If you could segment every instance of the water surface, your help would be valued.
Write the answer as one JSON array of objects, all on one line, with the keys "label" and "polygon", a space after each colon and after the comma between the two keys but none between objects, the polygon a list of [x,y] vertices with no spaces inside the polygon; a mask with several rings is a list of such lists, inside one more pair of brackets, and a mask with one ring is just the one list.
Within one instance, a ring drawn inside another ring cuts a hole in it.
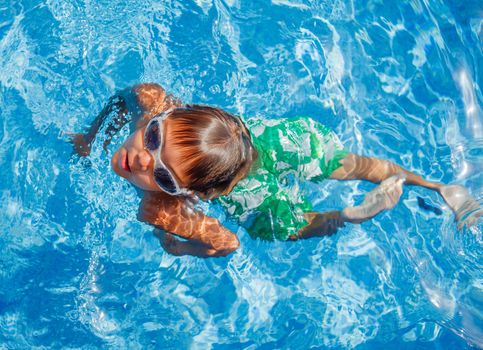
[{"label": "water surface", "polygon": [[[50,347],[137,349],[156,348],[245,349],[306,348],[409,349],[461,349],[483,346],[483,314],[482,225],[458,233],[451,213],[439,196],[425,189],[406,188],[399,206],[360,226],[350,225],[331,238],[292,243],[252,241],[244,230],[238,231],[242,247],[230,257],[217,259],[177,258],[164,253],[150,227],[135,220],[139,199],[134,189],[109,170],[109,159],[98,141],[87,159],[72,158],[63,131],[80,131],[89,124],[114,92],[139,82],[157,82],[185,102],[215,104],[240,115],[273,118],[307,115],[335,129],[351,152],[389,159],[432,180],[466,185],[481,204],[483,200],[482,56],[483,10],[480,1],[432,0],[236,1],[21,0],[0,3],[0,344],[0,348]],[[339,209],[359,202],[373,186],[364,182],[330,182],[306,188],[318,210]],[[417,197],[444,211],[441,215],[419,209]],[[237,226],[216,209],[209,211],[236,232]],[[109,147],[111,154],[128,134],[126,128]]]}]

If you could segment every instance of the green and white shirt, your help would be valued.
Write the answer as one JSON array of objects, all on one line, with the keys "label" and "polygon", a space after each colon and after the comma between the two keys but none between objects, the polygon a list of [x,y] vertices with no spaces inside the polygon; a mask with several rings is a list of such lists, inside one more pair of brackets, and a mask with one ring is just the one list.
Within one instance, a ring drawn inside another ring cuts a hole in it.
[{"label": "green and white shirt", "polygon": [[333,171],[341,166],[340,162],[348,153],[343,147],[337,136],[330,129],[308,117],[298,117],[296,118],[270,120],[259,118],[249,118],[245,123],[251,134],[253,143],[259,154],[259,158],[248,176],[237,184],[229,195],[216,199],[227,211],[234,218],[247,230],[252,238],[259,238],[263,240],[286,240],[290,235],[295,234],[307,223],[302,214],[313,210],[311,203],[299,192],[297,179],[309,180],[317,182],[330,177]]}]

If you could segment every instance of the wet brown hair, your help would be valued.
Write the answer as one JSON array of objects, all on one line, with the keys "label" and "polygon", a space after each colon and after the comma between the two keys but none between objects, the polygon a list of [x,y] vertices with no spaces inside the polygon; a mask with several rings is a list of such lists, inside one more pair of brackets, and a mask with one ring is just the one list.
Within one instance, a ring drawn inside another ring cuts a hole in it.
[{"label": "wet brown hair", "polygon": [[258,153],[252,142],[250,133],[239,117],[215,107],[193,104],[178,108],[170,112],[171,130],[173,137],[173,147],[178,147],[185,160],[178,168],[188,180],[187,188],[201,193],[210,198],[228,194],[236,184],[248,174],[253,163],[258,158]]}]

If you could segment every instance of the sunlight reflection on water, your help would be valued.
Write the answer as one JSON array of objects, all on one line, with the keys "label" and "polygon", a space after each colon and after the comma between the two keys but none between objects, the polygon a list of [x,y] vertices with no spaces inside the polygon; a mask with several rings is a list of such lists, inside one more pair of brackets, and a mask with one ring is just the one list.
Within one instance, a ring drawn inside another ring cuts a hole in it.
[{"label": "sunlight reflection on water", "polygon": [[[136,220],[139,199],[135,190],[113,174],[99,139],[88,159],[73,158],[62,131],[79,131],[89,124],[114,92],[139,82],[157,81],[183,101],[215,104],[246,117],[257,115],[273,118],[308,115],[334,129],[351,152],[390,159],[434,181],[466,185],[481,204],[483,200],[483,142],[481,96],[481,9],[477,2],[433,1],[289,1],[253,2],[208,0],[182,1],[18,1],[0,11],[0,165],[3,170],[0,183],[0,342],[10,348],[55,347],[164,348],[387,348],[469,348],[469,344],[482,347],[482,224],[459,233],[448,208],[439,196],[418,188],[406,188],[399,206],[360,226],[349,226],[331,238],[292,243],[254,241],[216,208],[205,208],[239,234],[243,247],[226,259],[175,258],[164,253],[150,228]],[[305,185],[317,210],[330,210],[360,202],[372,185],[352,181]],[[418,196],[444,211],[441,216],[418,208]],[[125,128],[110,147],[111,154],[130,132]]]}]

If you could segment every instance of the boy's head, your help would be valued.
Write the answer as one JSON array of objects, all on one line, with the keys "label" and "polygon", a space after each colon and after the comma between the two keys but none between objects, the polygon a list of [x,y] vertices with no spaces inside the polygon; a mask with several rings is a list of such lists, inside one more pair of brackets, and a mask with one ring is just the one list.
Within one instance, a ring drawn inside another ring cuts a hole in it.
[{"label": "boy's head", "polygon": [[[247,175],[254,161],[257,157],[257,152],[252,143],[250,134],[240,119],[218,108],[200,105],[188,105],[170,111],[162,123],[162,143],[160,147],[160,158],[175,180],[180,187],[193,191],[204,198],[212,198],[229,193],[236,183]],[[143,189],[153,191],[161,191],[154,177],[154,157],[146,148],[144,137],[146,125],[135,131],[116,152],[113,156],[111,162],[114,171],[135,185]]]}]

